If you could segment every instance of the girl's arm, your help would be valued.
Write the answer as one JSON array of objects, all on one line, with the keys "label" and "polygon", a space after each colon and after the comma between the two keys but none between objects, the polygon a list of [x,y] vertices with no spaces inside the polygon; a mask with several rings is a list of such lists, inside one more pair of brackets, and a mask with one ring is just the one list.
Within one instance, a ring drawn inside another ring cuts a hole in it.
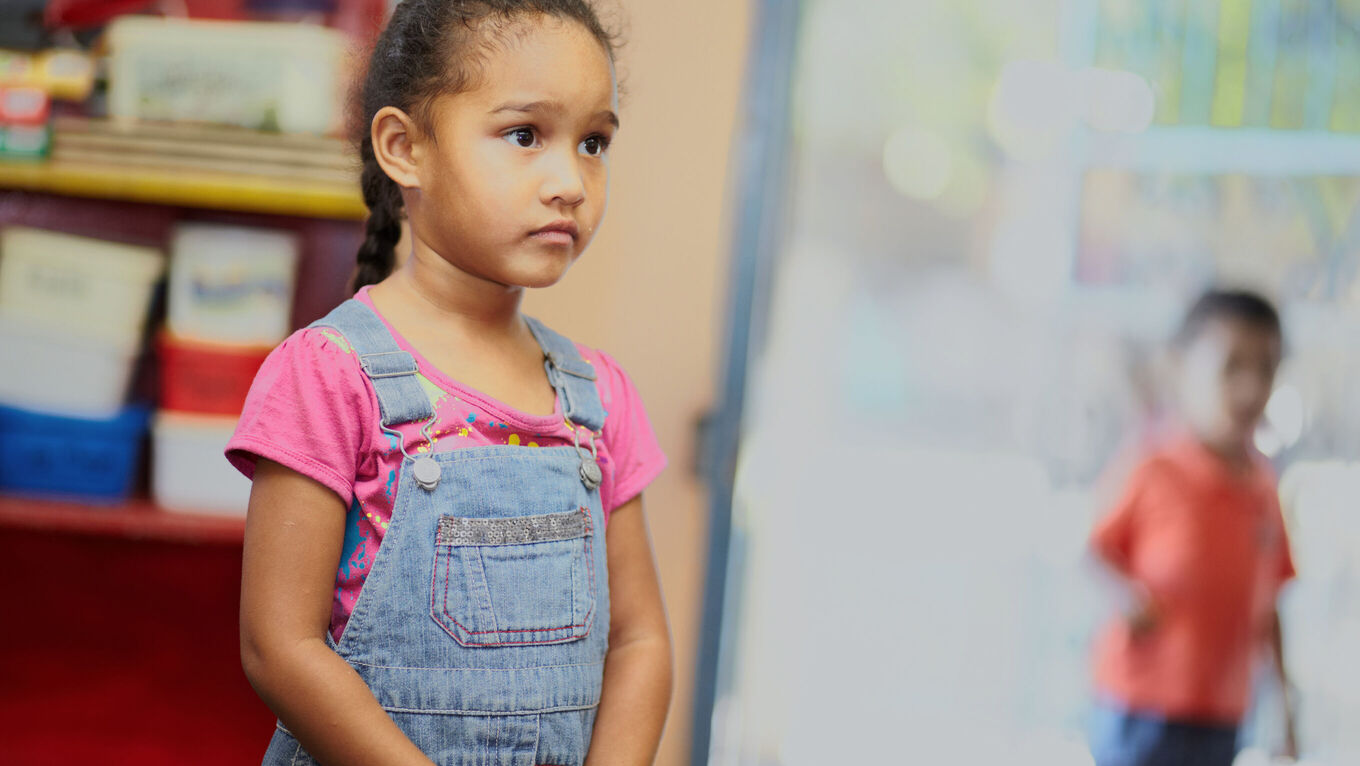
[{"label": "girl's arm", "polygon": [[612,512],[606,533],[611,612],[609,647],[604,670],[603,690],[585,766],[650,766],[655,758],[670,700],[672,685],[672,660],[670,636],[640,495]]},{"label": "girl's arm", "polygon": [[398,728],[354,670],[327,646],[323,638],[328,629],[346,515],[343,501],[330,489],[281,465],[260,458],[256,467],[245,532],[240,623],[242,664],[248,679],[259,695],[315,759],[329,766],[347,764],[433,764]]}]

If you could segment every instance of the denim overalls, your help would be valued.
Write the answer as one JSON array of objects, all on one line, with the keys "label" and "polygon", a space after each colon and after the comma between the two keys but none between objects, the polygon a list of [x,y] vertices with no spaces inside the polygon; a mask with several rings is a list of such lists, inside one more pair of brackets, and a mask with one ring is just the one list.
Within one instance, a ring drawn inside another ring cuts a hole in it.
[{"label": "denim overalls", "polygon": [[[594,382],[595,374],[571,342],[530,318],[529,325],[545,356],[545,367],[567,420],[577,428],[577,447],[490,446],[415,454],[406,443],[391,523],[339,643],[326,642],[363,677],[377,699],[406,735],[440,766],[581,766],[588,748],[600,694],[610,621],[603,514],[593,440],[606,418]],[[313,325],[337,329],[354,348],[379,400],[383,430],[411,422],[431,423],[435,413],[417,378],[414,357],[400,349],[379,318],[364,304],[350,299]],[[263,760],[266,765],[316,763],[280,723]]]}]

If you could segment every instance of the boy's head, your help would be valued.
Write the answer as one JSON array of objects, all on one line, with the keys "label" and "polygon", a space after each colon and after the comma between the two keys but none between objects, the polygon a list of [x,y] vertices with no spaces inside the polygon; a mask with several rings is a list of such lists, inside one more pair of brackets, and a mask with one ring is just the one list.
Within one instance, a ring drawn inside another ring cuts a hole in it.
[{"label": "boy's head", "polygon": [[1249,445],[1272,392],[1275,374],[1283,353],[1283,333],[1278,313],[1266,299],[1252,292],[1214,289],[1204,293],[1186,314],[1174,342],[1178,363],[1178,391],[1183,416],[1196,435],[1214,447],[1234,451]]}]

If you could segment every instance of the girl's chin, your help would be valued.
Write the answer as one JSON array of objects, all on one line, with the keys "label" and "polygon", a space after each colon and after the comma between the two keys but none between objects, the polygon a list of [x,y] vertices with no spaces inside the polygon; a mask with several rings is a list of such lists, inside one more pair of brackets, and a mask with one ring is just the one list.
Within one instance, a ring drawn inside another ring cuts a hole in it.
[{"label": "girl's chin", "polygon": [[518,259],[514,269],[513,283],[526,288],[537,288],[550,287],[562,279],[575,261],[577,254],[566,250],[555,252],[551,251],[535,253],[531,256]]},{"label": "girl's chin", "polygon": [[517,270],[512,274],[503,275],[502,284],[529,289],[537,289],[550,287],[556,284],[565,276],[570,264],[559,267],[546,267],[542,268]]}]

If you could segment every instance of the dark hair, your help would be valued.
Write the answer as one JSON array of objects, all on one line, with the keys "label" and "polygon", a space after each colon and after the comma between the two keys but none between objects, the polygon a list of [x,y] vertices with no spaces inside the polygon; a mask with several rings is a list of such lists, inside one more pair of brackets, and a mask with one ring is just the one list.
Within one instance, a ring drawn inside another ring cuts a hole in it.
[{"label": "dark hair", "polygon": [[384,106],[394,106],[410,114],[419,124],[428,119],[428,106],[438,96],[468,89],[476,73],[475,66],[487,40],[483,32],[497,33],[497,28],[485,28],[488,23],[509,22],[523,16],[541,14],[578,22],[604,47],[612,61],[615,50],[614,36],[608,32],[587,0],[403,0],[395,8],[390,19],[375,44],[361,88],[355,100],[354,131],[362,166],[360,181],[363,199],[369,211],[364,240],[358,251],[354,289],[379,282],[391,273],[395,262],[395,246],[401,235],[402,201],[398,185],[378,165],[373,149],[370,128],[374,116]]},{"label": "dark hair", "polygon": [[1267,299],[1257,293],[1245,290],[1210,289],[1199,297],[1186,314],[1174,339],[1176,345],[1182,347],[1193,341],[1209,323],[1215,320],[1235,320],[1272,333],[1282,337],[1282,325],[1277,311]]}]

